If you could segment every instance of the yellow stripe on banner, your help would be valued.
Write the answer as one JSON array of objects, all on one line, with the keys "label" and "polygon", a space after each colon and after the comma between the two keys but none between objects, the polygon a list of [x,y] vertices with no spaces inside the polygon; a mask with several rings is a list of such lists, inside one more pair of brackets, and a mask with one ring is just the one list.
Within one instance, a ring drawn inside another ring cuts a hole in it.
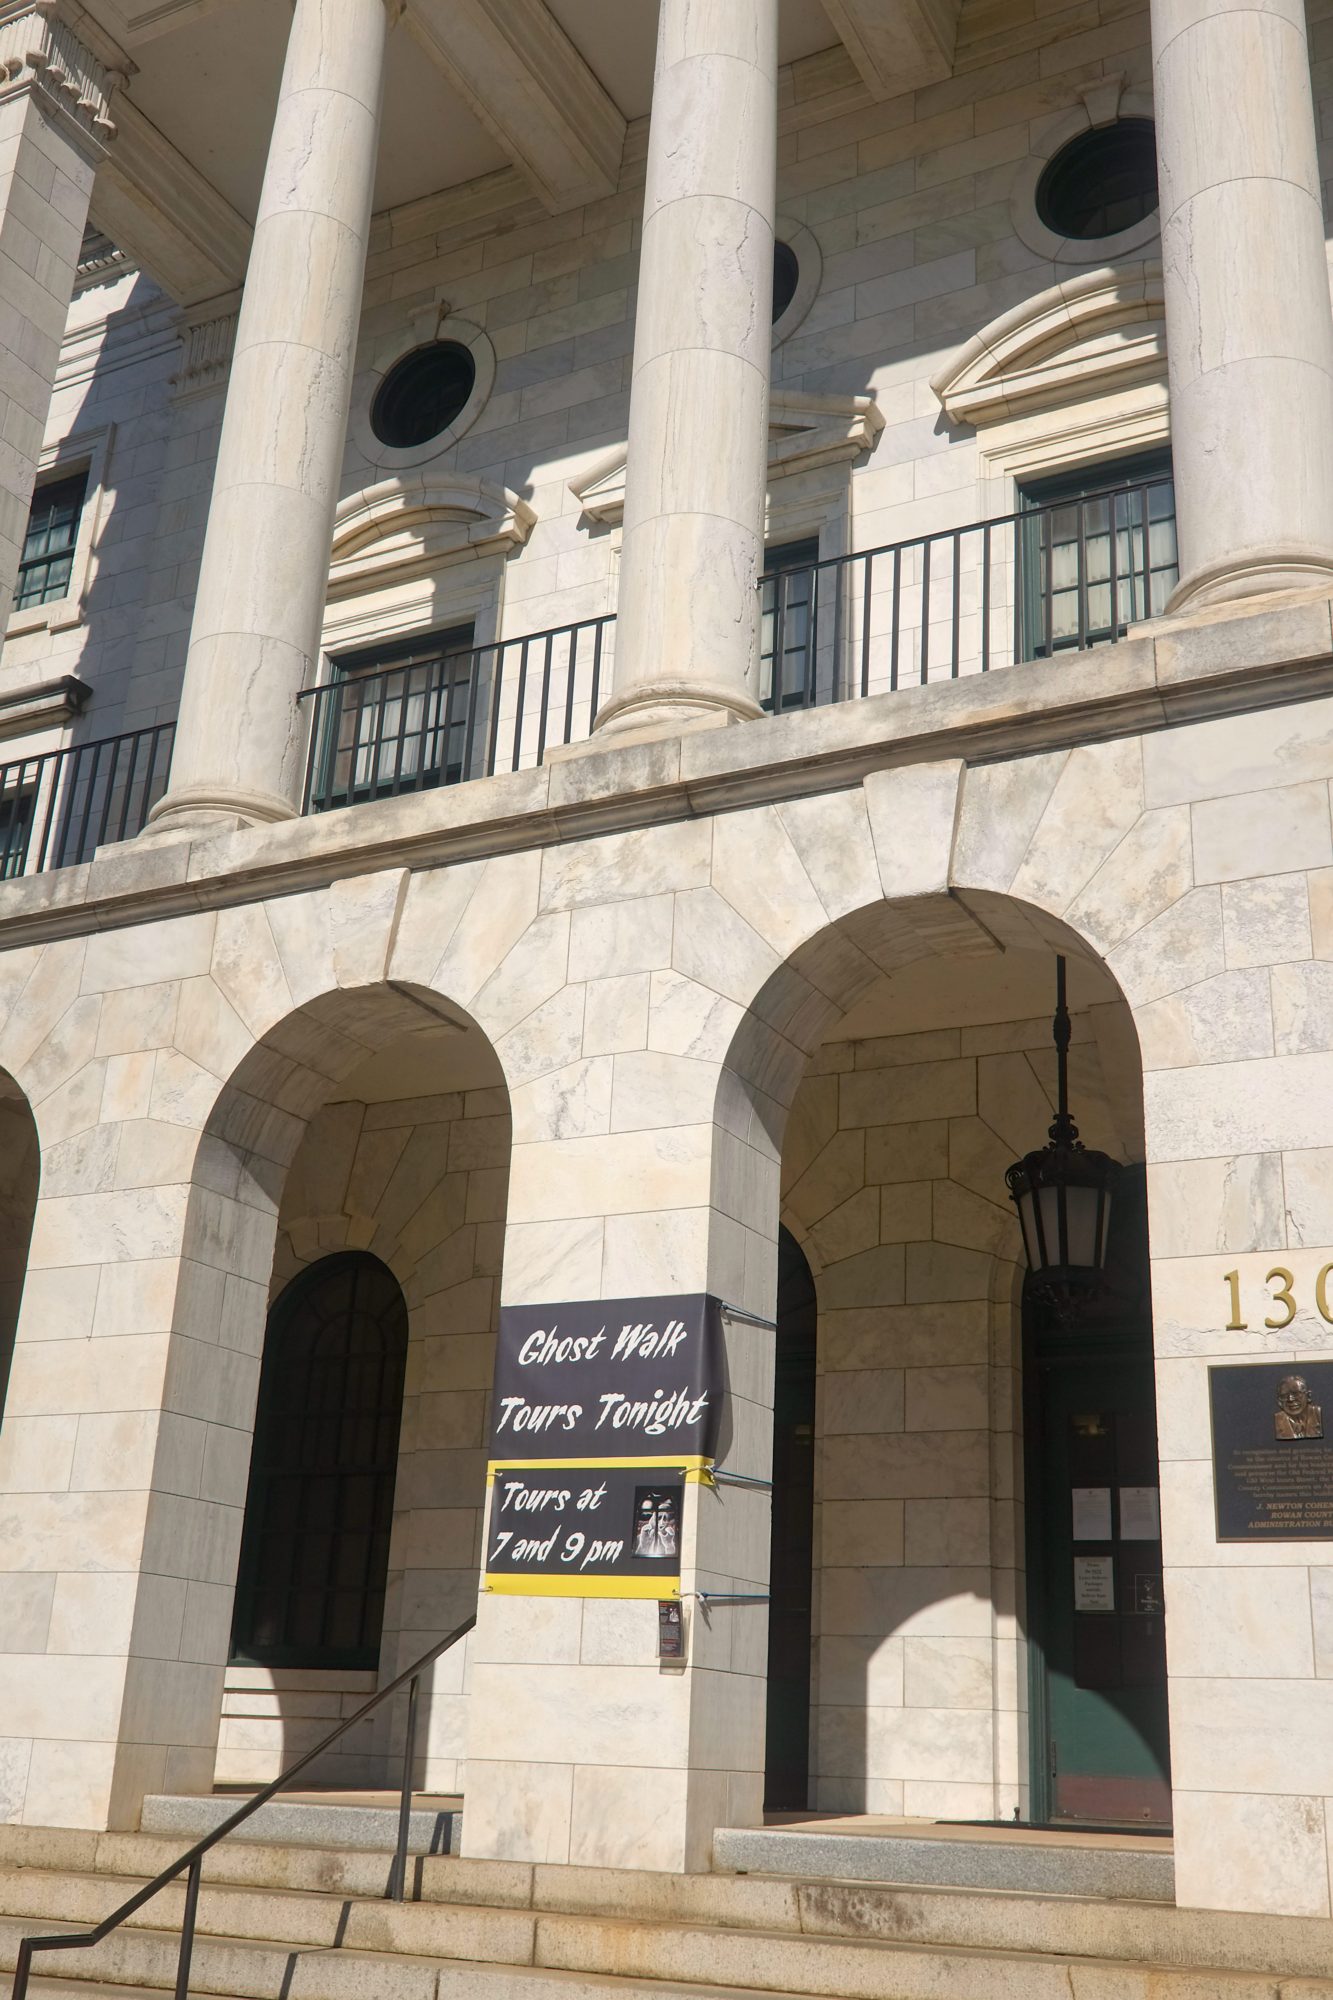
[{"label": "yellow stripe on banner", "polygon": [[487,1573],[483,1579],[483,1588],[497,1594],[555,1597],[582,1597],[665,1600],[680,1599],[680,1580],[678,1576],[667,1579],[644,1577],[610,1577],[503,1574]]},{"label": "yellow stripe on banner", "polygon": [[658,1469],[662,1468],[679,1469],[689,1474],[699,1474],[711,1468],[713,1461],[701,1455],[679,1455],[655,1457],[603,1457],[572,1460],[551,1458],[526,1460],[506,1458],[488,1463],[487,1478],[493,1480],[497,1470],[567,1470],[574,1471],[626,1468]]}]

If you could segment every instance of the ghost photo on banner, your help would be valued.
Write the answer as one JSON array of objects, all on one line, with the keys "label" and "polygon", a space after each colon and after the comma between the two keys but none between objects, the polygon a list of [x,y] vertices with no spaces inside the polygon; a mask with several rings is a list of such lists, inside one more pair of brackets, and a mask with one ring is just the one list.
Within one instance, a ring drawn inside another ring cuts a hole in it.
[{"label": "ghost photo on banner", "polygon": [[675,1560],[679,1554],[679,1494],[670,1490],[641,1487],[635,1493],[633,1553],[635,1557],[658,1560]]}]

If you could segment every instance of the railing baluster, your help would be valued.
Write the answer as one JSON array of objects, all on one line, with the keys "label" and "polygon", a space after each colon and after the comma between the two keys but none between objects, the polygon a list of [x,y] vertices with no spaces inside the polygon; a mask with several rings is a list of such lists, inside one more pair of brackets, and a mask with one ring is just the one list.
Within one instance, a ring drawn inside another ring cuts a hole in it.
[{"label": "railing baluster", "polygon": [[584,628],[580,625],[570,628],[566,676],[566,693],[562,745],[567,746],[573,741],[573,713],[577,665],[578,637]]},{"label": "railing baluster", "polygon": [[1108,503],[1110,512],[1109,558],[1109,584],[1110,600],[1109,605],[1110,637],[1112,642],[1117,642],[1120,635],[1119,581],[1118,564],[1118,538],[1119,524],[1116,503],[1112,500]]},{"label": "railing baluster", "polygon": [[1088,616],[1088,578],[1086,522],[1086,510],[1089,503],[1081,502],[1077,504],[1077,638],[1079,651],[1086,648],[1089,625]]},{"label": "railing baluster", "polygon": [[545,642],[540,701],[538,740],[536,761],[538,766],[542,764],[545,754],[552,676],[554,633],[547,633]]},{"label": "railing baluster", "polygon": [[1143,616],[1147,618],[1152,616],[1149,499],[1149,486],[1143,485],[1139,490],[1143,552]]},{"label": "railing baluster", "polygon": [[503,690],[505,643],[496,647],[495,678],[492,699],[492,713],[485,770],[485,776],[494,775],[498,757],[498,744]]},{"label": "railing baluster", "polygon": [[806,628],[804,678],[805,684],[804,707],[814,706],[818,699],[817,674],[817,644],[820,567],[816,564],[809,570],[810,586]]},{"label": "railing baluster", "polygon": [[511,771],[518,771],[520,763],[528,667],[528,651],[531,640],[525,637],[520,643],[520,662]]},{"label": "railing baluster", "polygon": [[923,686],[928,683],[929,647],[929,621],[930,607],[932,538],[926,537],[923,543],[921,628],[921,653],[920,681]]},{"label": "railing baluster", "polygon": [[598,620],[596,627],[590,698],[589,728],[590,733],[596,722],[599,701],[603,643],[605,629],[610,619]]},{"label": "railing baluster", "polygon": [[[897,692],[899,685],[899,671],[902,549],[901,545],[893,547],[893,558],[890,666],[890,689]],[[867,558],[865,624],[863,630],[863,647],[869,648],[870,599],[869,576],[871,558]],[[863,668],[863,680],[868,676],[868,660]]]},{"label": "railing baluster", "polygon": [[990,637],[991,549],[991,525],[988,521],[983,526],[982,553],[981,559],[982,573],[982,613],[980,670],[983,674],[989,670]]},{"label": "railing baluster", "polygon": [[1053,593],[1054,549],[1054,524],[1052,511],[1048,510],[1041,515],[1042,529],[1042,547],[1045,559],[1044,568],[1044,611],[1045,655],[1050,658],[1054,649],[1054,616]]},{"label": "railing baluster", "polygon": [[952,654],[951,677],[956,679],[959,675],[961,592],[962,530],[954,531],[952,542]]}]

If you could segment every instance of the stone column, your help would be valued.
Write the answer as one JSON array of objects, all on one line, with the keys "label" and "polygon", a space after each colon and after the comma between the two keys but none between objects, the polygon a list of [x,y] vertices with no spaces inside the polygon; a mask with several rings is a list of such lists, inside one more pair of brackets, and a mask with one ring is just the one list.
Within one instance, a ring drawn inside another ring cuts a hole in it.
[{"label": "stone column", "polygon": [[170,789],[152,816],[156,828],[234,826],[293,816],[299,784],[303,732],[295,700],[318,654],[340,468],[344,448],[377,154],[387,22],[386,0],[297,0],[240,316],[182,695]]},{"label": "stone column", "polygon": [[631,401],[615,686],[598,719],[600,729],[661,731],[693,722],[724,722],[758,715],[758,579],[763,545],[771,336],[771,281],[775,198],[777,0],[662,0],[647,174]]},{"label": "stone column", "polygon": [[1280,589],[1333,584],[1333,333],[1304,11],[1297,0],[1151,0],[1171,412],[1182,574],[1173,610]]},{"label": "stone column", "polygon": [[108,107],[118,81],[54,15],[51,4],[40,4],[0,7],[0,641],[11,611],[53,384],[65,329],[97,163],[115,129]]}]

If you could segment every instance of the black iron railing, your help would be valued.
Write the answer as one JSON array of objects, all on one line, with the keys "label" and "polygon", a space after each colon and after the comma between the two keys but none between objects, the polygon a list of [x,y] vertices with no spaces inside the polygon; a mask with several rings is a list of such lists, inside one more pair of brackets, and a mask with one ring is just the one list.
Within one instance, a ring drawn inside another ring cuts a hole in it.
[{"label": "black iron railing", "polygon": [[424,1671],[472,1630],[476,1622],[475,1614],[339,1723],[309,1751],[152,1880],[89,1931],[26,1937],[19,1942],[11,2000],[25,2000],[35,1954],[95,1947],[184,1872],[186,1881],[174,2000],[187,2000],[204,1856],[240,1826],[349,1731],[407,1686],[408,1695],[397,1840],[385,1897],[400,1902],[405,1896],[420,1679]]},{"label": "black iron railing", "polygon": [[606,616],[472,650],[449,652],[367,673],[348,673],[297,697],[310,705],[310,746],[303,812],[312,813],[539,765],[549,748],[588,737],[602,693],[609,683],[615,618]]},{"label": "black iron railing", "polygon": [[175,726],[171,723],[0,764],[0,881],[89,860],[101,844],[131,839],[142,830],[151,809],[166,789]]},{"label": "black iron railing", "polygon": [[825,704],[973,674],[1118,639],[1132,623],[1160,615],[1178,578],[1173,487],[1167,478],[1123,486],[772,575],[761,579],[763,705],[779,711]]}]

